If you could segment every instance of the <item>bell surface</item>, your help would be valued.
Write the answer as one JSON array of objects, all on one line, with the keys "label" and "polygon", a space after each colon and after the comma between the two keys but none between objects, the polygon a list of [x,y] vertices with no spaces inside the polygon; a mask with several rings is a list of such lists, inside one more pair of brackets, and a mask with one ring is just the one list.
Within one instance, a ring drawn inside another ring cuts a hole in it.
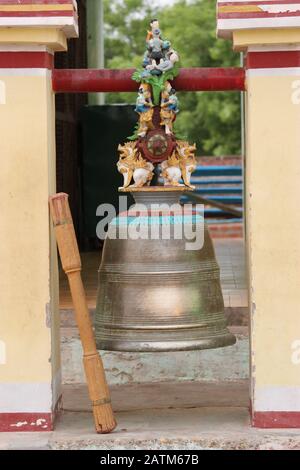
[{"label": "bell surface", "polygon": [[[97,345],[98,349],[114,351],[145,352],[177,351],[216,348],[232,345],[236,342],[235,336],[228,331],[224,314],[224,305],[220,282],[220,272],[209,231],[202,216],[194,210],[186,213],[178,203],[182,191],[165,192],[161,191],[153,192],[145,190],[133,193],[136,203],[146,206],[146,211],[135,212],[136,206],[115,218],[109,226],[103,249],[102,260],[99,271],[99,282],[95,325]],[[184,234],[192,230],[202,230],[203,238],[203,246],[196,249],[186,249],[191,239]],[[161,211],[153,210],[153,203],[169,205]],[[179,210],[168,210],[170,204],[177,204]],[[170,234],[162,231],[168,226]],[[150,239],[154,232],[156,239]],[[180,229],[184,236],[179,237]],[[137,233],[144,238],[137,238]]]}]

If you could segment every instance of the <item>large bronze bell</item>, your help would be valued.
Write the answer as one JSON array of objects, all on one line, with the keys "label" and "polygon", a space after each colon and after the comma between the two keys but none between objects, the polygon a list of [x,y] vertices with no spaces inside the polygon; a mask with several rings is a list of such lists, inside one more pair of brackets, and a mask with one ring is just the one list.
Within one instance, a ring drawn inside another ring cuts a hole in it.
[{"label": "large bronze bell", "polygon": [[[204,244],[202,249],[186,250],[186,238],[176,239],[172,230],[170,239],[118,239],[110,238],[110,234],[122,228],[124,235],[124,229],[135,220],[143,225],[144,215],[133,217],[129,211],[127,220],[122,213],[110,224],[104,246],[101,265],[99,271],[99,284],[96,314],[96,337],[98,349],[117,351],[146,352],[175,351],[216,348],[234,344],[236,339],[227,329],[224,314],[224,305],[220,283],[220,274],[209,232],[204,224]],[[179,201],[182,191],[164,192],[151,192],[149,188],[133,194],[137,203],[143,203],[149,208],[147,220],[148,228],[152,224],[163,224],[170,217],[173,228],[179,223],[195,225],[200,216],[196,213],[182,217],[166,212],[161,216],[150,210],[150,203],[155,202],[173,204]]]}]

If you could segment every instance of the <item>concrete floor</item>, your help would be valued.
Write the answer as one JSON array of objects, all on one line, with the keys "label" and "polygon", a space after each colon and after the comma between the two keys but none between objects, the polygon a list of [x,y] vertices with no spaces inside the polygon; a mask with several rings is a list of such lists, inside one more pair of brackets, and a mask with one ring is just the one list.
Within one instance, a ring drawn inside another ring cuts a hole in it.
[{"label": "concrete floor", "polygon": [[248,306],[248,299],[246,273],[246,260],[245,247],[243,239],[216,239],[214,242],[216,256],[220,267],[221,283],[225,307],[230,307],[234,308],[239,307],[243,308]]},{"label": "concrete floor", "polygon": [[117,429],[111,435],[97,435],[93,428],[93,418],[90,411],[85,386],[66,387],[64,409],[57,422],[56,429],[53,433],[4,433],[0,435],[0,449],[77,449],[90,450],[169,449],[190,450],[213,449],[253,449],[258,450],[279,449],[300,449],[300,430],[269,430],[255,429],[250,427],[248,408],[248,381],[243,382],[210,384],[189,383],[181,384],[174,383],[158,384],[131,385],[112,387],[112,399],[118,423]]}]

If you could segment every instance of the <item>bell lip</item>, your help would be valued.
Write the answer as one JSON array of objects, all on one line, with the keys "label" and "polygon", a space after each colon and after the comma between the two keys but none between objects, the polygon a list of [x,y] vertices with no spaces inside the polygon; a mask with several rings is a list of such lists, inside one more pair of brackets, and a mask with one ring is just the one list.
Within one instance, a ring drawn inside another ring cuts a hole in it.
[{"label": "bell lip", "polygon": [[197,350],[216,349],[234,345],[237,341],[235,336],[229,332],[219,337],[214,337],[197,340],[186,341],[182,340],[172,341],[153,342],[133,341],[126,340],[124,341],[104,340],[104,341],[97,340],[97,349],[105,351],[134,352],[144,353],[151,352],[151,353],[158,352],[173,352]]},{"label": "bell lip", "polygon": [[130,186],[126,188],[120,187],[118,189],[119,192],[126,193],[130,192],[135,193],[156,193],[163,192],[161,193],[172,192],[179,192],[181,193],[186,192],[190,192],[195,190],[194,188],[188,187],[182,184],[183,185],[175,186],[165,186],[161,185],[153,186],[145,186],[140,188],[136,187],[130,187]]}]

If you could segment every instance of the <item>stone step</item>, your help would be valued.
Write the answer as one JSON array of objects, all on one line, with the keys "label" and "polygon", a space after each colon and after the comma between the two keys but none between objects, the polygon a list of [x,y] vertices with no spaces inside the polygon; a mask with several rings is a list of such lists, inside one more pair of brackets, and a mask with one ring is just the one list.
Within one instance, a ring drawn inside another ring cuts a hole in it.
[{"label": "stone step", "polygon": [[[249,360],[249,351],[248,328],[241,326],[230,328],[237,338],[237,343],[233,346],[212,350],[158,353],[131,353],[102,351],[101,356],[103,360],[107,376],[108,383],[112,385],[174,381],[178,382],[193,381],[211,382],[228,381],[240,381],[248,378]],[[62,374],[62,380],[64,384],[86,383],[82,364],[82,350],[77,328],[61,328]]]},{"label": "stone step", "polygon": [[92,415],[86,392],[86,386],[66,385],[63,391],[64,408],[57,421],[54,433],[1,433],[0,449],[21,450],[37,449],[82,450],[189,450],[219,449],[234,450],[300,450],[300,429],[256,429],[251,427],[249,413],[248,380],[236,382],[202,383],[170,383],[130,384],[119,386],[111,386],[112,401],[118,426],[113,433],[104,435],[96,434]]},{"label": "stone step", "polygon": [[[120,412],[153,409],[159,409],[211,407],[247,407],[249,404],[249,384],[247,379],[242,381],[213,383],[199,382],[188,382],[180,383],[176,382],[128,384],[124,385],[111,385],[110,390],[113,408],[115,412]],[[91,412],[91,405],[86,384],[65,384],[63,387],[63,403],[62,408],[64,412]]]},{"label": "stone step", "polygon": [[[152,409],[122,412],[117,412],[116,417],[118,425],[113,433],[100,435],[95,433],[91,412],[63,412],[57,422],[55,431],[50,433],[5,433],[1,434],[0,450],[101,450],[110,452],[114,450],[124,451],[131,450],[155,450],[159,451],[172,450],[188,450],[187,455],[190,451],[198,450],[300,450],[300,431],[296,429],[268,430],[251,428],[248,407],[201,407],[182,409],[178,408],[170,409]],[[119,452],[117,456],[123,456],[127,453]],[[158,456],[167,452],[158,452]],[[100,461],[104,464],[109,462]]]},{"label": "stone step", "polygon": [[56,431],[49,438],[47,448],[63,450],[69,449],[76,450],[136,450],[140,449],[149,450],[223,450],[300,450],[300,430],[266,430],[251,428],[248,407],[201,407],[184,409],[179,408],[169,409],[154,409],[120,412],[116,414],[118,426],[114,433],[107,435],[96,435],[93,426],[93,418],[91,413],[83,412],[79,413],[65,412],[57,423]]}]

